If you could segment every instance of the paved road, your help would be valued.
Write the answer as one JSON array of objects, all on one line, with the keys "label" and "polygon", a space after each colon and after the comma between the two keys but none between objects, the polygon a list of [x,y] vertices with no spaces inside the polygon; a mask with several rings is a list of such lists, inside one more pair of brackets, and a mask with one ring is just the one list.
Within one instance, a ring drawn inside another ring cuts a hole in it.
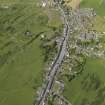
[{"label": "paved road", "polygon": [[52,87],[55,77],[57,73],[58,69],[62,62],[66,53],[66,46],[68,38],[69,32],[69,27],[67,22],[65,13],[61,7],[60,6],[59,4],[58,6],[61,12],[64,19],[64,25],[65,23],[64,28],[62,43],[60,47],[60,49],[56,58],[52,65],[51,69],[48,76],[49,80],[48,78],[46,85],[41,94],[41,97],[40,95],[38,102],[34,105],[43,105],[43,104],[47,97]]}]

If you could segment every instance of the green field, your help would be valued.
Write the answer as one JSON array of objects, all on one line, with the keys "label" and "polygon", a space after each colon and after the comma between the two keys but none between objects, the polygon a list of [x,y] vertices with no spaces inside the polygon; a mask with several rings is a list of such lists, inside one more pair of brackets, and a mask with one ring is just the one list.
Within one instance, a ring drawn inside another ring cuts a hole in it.
[{"label": "green field", "polygon": [[[55,36],[55,32],[54,29],[58,29],[61,25],[61,23],[59,19],[59,14],[56,13],[58,12],[53,9],[54,10],[49,10],[53,16],[50,20],[48,15],[49,15],[46,11],[49,9],[45,8],[41,8],[43,7],[37,5],[37,3],[40,3],[40,0],[0,0],[0,105],[32,105],[35,99],[36,95],[36,91],[38,88],[42,83],[44,68],[45,65],[44,60],[45,59],[43,53],[44,50],[40,47],[42,42],[40,36],[43,35],[50,39],[51,37]],[[56,22],[56,24],[53,23]]]},{"label": "green field", "polygon": [[85,7],[94,8],[96,12],[96,13],[102,16],[105,16],[105,11],[104,13],[105,9],[105,0],[82,0],[80,7],[84,7],[87,8]]},{"label": "green field", "polygon": [[105,105],[104,97],[105,97],[104,93],[105,91],[105,75],[104,77],[105,72],[105,68],[104,63],[105,65],[105,59],[88,58],[83,72],[73,80],[71,82],[65,81],[66,83],[65,87],[64,96],[68,98],[66,99],[69,99],[72,104],[77,105]]}]

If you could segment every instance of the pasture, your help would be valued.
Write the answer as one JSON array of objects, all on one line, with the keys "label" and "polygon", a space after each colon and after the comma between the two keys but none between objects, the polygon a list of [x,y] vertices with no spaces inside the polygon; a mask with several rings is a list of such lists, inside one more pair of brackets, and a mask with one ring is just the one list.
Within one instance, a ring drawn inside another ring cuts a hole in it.
[{"label": "pasture", "polygon": [[104,63],[105,65],[105,59],[91,58],[87,58],[86,64],[84,68],[84,71],[78,76],[73,80],[70,82],[69,83],[66,79],[65,82],[66,82],[65,87],[64,95],[72,104],[77,105],[103,105],[105,104],[104,100],[105,84],[105,75],[104,77],[105,72],[105,68]]},{"label": "pasture", "polygon": [[85,8],[94,8],[97,14],[102,15],[100,16],[105,16],[105,0],[82,0],[80,6],[80,7]]},{"label": "pasture", "polygon": [[[61,25],[60,18],[59,20],[59,15],[53,8],[53,12],[51,11],[53,16],[52,21],[49,17],[47,12],[47,8],[44,8],[36,4],[40,4],[40,0],[0,0],[0,105],[32,105],[35,99],[37,89],[42,85],[44,69],[45,65],[43,52],[44,50],[40,47],[42,42],[41,39],[41,35],[45,35],[47,39],[55,36],[55,31],[54,33],[53,28],[58,29]],[[53,24],[55,20],[56,24]]]}]

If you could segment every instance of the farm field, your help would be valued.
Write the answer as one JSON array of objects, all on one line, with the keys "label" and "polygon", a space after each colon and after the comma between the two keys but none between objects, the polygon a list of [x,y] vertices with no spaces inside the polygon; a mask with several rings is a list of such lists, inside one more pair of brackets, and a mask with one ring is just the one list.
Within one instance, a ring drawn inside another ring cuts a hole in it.
[{"label": "farm field", "polygon": [[71,9],[75,9],[78,8],[81,2],[81,0],[65,0],[65,2],[67,6],[71,6],[73,8]]},{"label": "farm field", "polygon": [[105,16],[105,11],[104,13],[105,9],[105,0],[82,0],[80,6],[81,7],[86,8],[90,7],[88,8],[94,8],[97,14],[102,15],[100,16]]},{"label": "farm field", "polygon": [[105,16],[105,11],[104,13],[105,7],[105,0],[65,0],[67,5],[72,7],[74,9],[79,7],[82,8],[94,8],[97,14],[102,15],[100,16]]},{"label": "farm field", "polygon": [[104,77],[105,72],[105,68],[104,63],[105,63],[105,59],[88,58],[86,62],[86,64],[84,68],[84,70],[80,75],[70,82],[66,81],[64,82],[66,82],[64,94],[65,97],[70,100],[71,103],[75,105],[75,104],[78,105],[88,105],[86,104],[93,105],[104,105],[105,103],[103,99],[104,98],[105,86],[105,75]]},{"label": "farm field", "polygon": [[[52,11],[52,15],[50,20],[49,17],[47,13],[47,7],[46,9],[36,4],[40,3],[40,0],[0,0],[0,105],[32,105],[35,100],[37,89],[42,85],[44,69],[45,65],[43,51],[44,51],[41,46],[42,42],[41,39],[41,35],[45,35],[47,39],[48,38],[54,37],[55,33],[54,34],[53,27],[58,30],[61,25],[60,19],[59,18],[59,14],[56,13],[58,12],[53,9]],[[55,25],[53,22],[54,20],[56,23]]]}]

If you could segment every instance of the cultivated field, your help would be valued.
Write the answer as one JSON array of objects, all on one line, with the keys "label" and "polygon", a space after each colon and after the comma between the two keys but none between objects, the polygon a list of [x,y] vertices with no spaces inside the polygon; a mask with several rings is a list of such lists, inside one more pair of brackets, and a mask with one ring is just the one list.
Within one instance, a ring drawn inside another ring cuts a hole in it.
[{"label": "cultivated field", "polygon": [[105,59],[101,59],[89,58],[88,57],[87,62],[84,68],[84,72],[81,74],[76,78],[70,82],[66,81],[65,90],[64,95],[69,99],[71,103],[78,105],[88,105],[86,104],[93,105],[103,105],[105,104],[104,100],[105,84],[105,75],[104,77],[105,72],[105,68],[104,63],[105,65]]},{"label": "cultivated field", "polygon": [[[0,0],[0,105],[32,105],[35,99],[36,95],[36,91],[38,87],[42,85],[42,81],[45,63],[44,64],[45,55],[42,54],[44,54],[46,50],[41,47],[42,42],[41,37],[41,35],[43,35],[50,39],[50,38],[55,36],[55,32],[61,25],[59,17],[59,14],[55,13],[58,12],[53,10],[52,14],[53,16],[52,21],[49,17],[47,13],[46,14],[47,9],[44,8],[40,5],[36,5],[40,3],[40,0]],[[56,23],[55,25],[53,22],[54,20]],[[53,53],[53,48],[52,51]]]}]

